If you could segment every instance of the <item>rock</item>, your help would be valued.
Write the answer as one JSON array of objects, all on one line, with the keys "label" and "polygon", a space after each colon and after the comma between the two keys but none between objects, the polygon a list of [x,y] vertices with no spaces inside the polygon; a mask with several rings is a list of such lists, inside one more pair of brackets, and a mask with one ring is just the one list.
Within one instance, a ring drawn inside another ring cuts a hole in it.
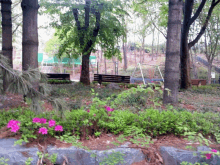
[{"label": "rock", "polygon": [[107,85],[107,88],[114,89],[121,89],[118,84],[114,83],[111,83]]},{"label": "rock", "polygon": [[[202,163],[200,162],[205,162],[210,165],[219,165],[220,163],[220,158],[217,156],[213,157],[212,155],[212,158],[207,160],[207,159],[200,156],[201,155],[199,151],[209,151],[211,150],[207,147],[205,146],[201,146],[197,148],[197,151],[189,151],[185,150],[177,149],[173,147],[160,147],[160,152],[163,159],[164,163],[163,165],[179,165],[184,161],[188,162],[193,163],[193,164],[197,162]],[[198,156],[194,156],[193,153],[196,153],[197,155]]]},{"label": "rock", "polygon": [[22,146],[18,145],[14,146],[14,142],[18,140],[14,139],[0,139],[0,158],[9,159],[6,163],[10,165],[24,165],[26,161],[29,157],[31,157],[33,158],[32,163],[34,165],[38,164],[37,163],[38,158],[37,154],[38,148],[26,148]]},{"label": "rock", "polygon": [[[145,156],[140,149],[126,148],[130,144],[129,142],[125,144],[118,148],[101,151],[95,150],[91,150],[91,152],[88,151],[84,149],[78,148],[73,146],[68,148],[57,148],[54,146],[48,146],[47,150],[50,156],[54,153],[58,153],[57,158],[56,164],[59,165],[63,164],[64,161],[67,160],[68,164],[73,165],[98,165],[100,162],[105,161],[106,157],[107,158],[111,161],[113,161],[120,157],[116,154],[117,155],[110,155],[115,153],[113,152],[119,152],[124,154],[123,158],[125,162],[121,164],[124,165],[130,165],[137,162],[145,161]],[[24,165],[26,161],[29,157],[33,158],[31,165],[36,165],[38,160],[38,158],[37,154],[38,148],[36,147],[30,148],[26,148],[22,145],[18,145],[14,146],[14,141],[15,143],[16,139],[0,139],[0,158],[3,157],[10,160],[6,162],[10,165]],[[94,155],[95,153],[95,157],[91,156]],[[114,158],[111,157],[114,156]]]},{"label": "rock", "polygon": [[[124,156],[122,156],[124,160],[124,164],[123,162],[122,165],[131,165],[131,164],[145,160],[145,156],[142,152],[141,150],[130,148],[125,148],[131,143],[127,143],[119,147],[122,147],[120,148],[112,149],[101,151],[95,150],[91,150],[91,152],[88,151],[83,149],[77,148],[73,146],[69,148],[58,148],[52,147],[48,148],[48,152],[49,154],[58,153],[57,162],[55,163],[59,164],[63,162],[64,160],[64,155],[66,155],[68,160],[69,164],[75,164],[79,165],[83,164],[90,165],[95,165],[108,159],[111,161],[113,160],[111,157],[111,156],[115,156],[114,159],[115,161],[118,157],[119,158],[120,155],[116,155],[117,153],[114,155],[114,153],[115,152],[119,152],[122,154],[124,154]],[[92,154],[97,156],[93,157],[91,156]]]}]

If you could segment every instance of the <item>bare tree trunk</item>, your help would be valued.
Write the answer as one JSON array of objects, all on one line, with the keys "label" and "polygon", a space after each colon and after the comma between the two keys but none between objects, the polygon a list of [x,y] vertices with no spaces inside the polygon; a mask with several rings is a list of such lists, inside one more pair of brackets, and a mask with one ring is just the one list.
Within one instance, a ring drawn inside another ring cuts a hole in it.
[{"label": "bare tree trunk", "polygon": [[154,54],[153,56],[154,50],[154,30],[156,29],[153,29],[153,33],[152,46],[152,59],[151,59],[153,62],[153,58]]},{"label": "bare tree trunk", "polygon": [[[39,10],[38,0],[22,0],[21,5],[22,10],[23,14],[23,20],[22,49],[22,70],[26,71],[29,67],[34,68],[38,68],[38,19],[38,8]],[[32,99],[32,110],[37,113],[41,111],[40,107],[38,105],[38,98],[37,98],[29,92],[28,91],[27,96]],[[39,83],[40,82],[36,81],[32,83],[34,87],[37,91],[39,87]],[[24,95],[24,101],[26,96],[26,95]]]},{"label": "bare tree trunk", "polygon": [[106,61],[106,57],[104,57],[105,70],[105,74],[107,74],[107,66]]},{"label": "bare tree trunk", "polygon": [[[4,56],[8,58],[9,65],[13,68],[13,57],[12,36],[12,24],[11,11],[11,7],[12,1],[10,0],[0,0],[1,4],[2,24],[2,52]],[[4,69],[3,72],[3,92],[7,92],[6,91],[8,87],[9,82],[7,80],[6,75]]]},{"label": "bare tree trunk", "polygon": [[81,82],[85,85],[90,85],[90,79],[89,64],[89,59],[91,52],[87,54],[82,56],[82,67],[81,71],[80,82]]},{"label": "bare tree trunk", "polygon": [[160,34],[158,30],[158,42],[157,47],[156,60],[159,52],[159,34]]},{"label": "bare tree trunk", "polygon": [[141,63],[145,62],[144,61],[144,57],[145,51],[144,49],[145,39],[143,36],[142,45],[142,59]]},{"label": "bare tree trunk", "polygon": [[176,0],[169,0],[169,11],[168,22],[167,43],[166,53],[165,70],[165,75],[164,79],[165,81],[164,85],[164,89],[167,88],[171,90],[171,95],[168,95],[168,91],[164,90],[163,100],[163,104],[172,103],[178,103],[178,92],[179,82],[179,78],[180,50],[180,40],[181,28],[182,8],[182,1]]},{"label": "bare tree trunk", "polygon": [[137,64],[136,60],[137,61],[136,59],[137,57],[136,58],[137,54],[135,49],[134,51],[135,55],[135,64]]},{"label": "bare tree trunk", "polygon": [[38,10],[39,6],[38,4],[38,0],[22,0],[21,6],[23,11],[23,28],[22,47],[22,70],[26,70],[30,67],[34,68],[38,68],[38,27],[37,23]]},{"label": "bare tree trunk", "polygon": [[210,61],[208,61],[208,79],[207,84],[211,84],[211,74],[212,66],[212,62]]},{"label": "bare tree trunk", "polygon": [[[198,79],[198,76],[196,66],[194,61],[193,60],[193,55],[191,49],[190,51],[191,57],[193,70],[195,80],[196,79]],[[196,50],[195,52],[195,57],[196,55]]]},{"label": "bare tree trunk", "polygon": [[127,44],[123,42],[123,48],[124,62],[124,69],[126,72],[127,68]]}]

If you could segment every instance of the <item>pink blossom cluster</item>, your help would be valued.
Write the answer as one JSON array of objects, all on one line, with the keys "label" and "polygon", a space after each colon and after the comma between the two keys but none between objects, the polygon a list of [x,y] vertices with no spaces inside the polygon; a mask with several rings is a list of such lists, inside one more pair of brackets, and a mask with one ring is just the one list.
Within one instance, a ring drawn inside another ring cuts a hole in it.
[{"label": "pink blossom cluster", "polygon": [[[208,153],[204,156],[206,156],[206,159],[211,159],[212,153]],[[217,150],[213,149],[210,151],[217,153]]]},{"label": "pink blossom cluster", "polygon": [[[14,120],[10,120],[7,125],[7,128],[11,128],[11,132],[17,132],[20,128],[20,121]],[[63,131],[63,127],[60,125],[56,125],[56,124],[55,120],[49,120],[48,125],[49,123],[49,127],[51,127],[55,126],[55,131],[61,131],[59,132]],[[47,119],[43,118],[33,118],[32,122],[35,123],[39,123],[43,124],[47,123]],[[48,130],[46,129],[48,128],[42,127],[39,129],[39,133],[43,134],[47,134]]]},{"label": "pink blossom cluster", "polygon": [[[17,121],[17,120],[11,120],[8,122],[7,128],[11,128],[11,132],[17,132],[21,128],[19,126],[20,125],[20,121]],[[19,124],[19,125],[18,125]]]},{"label": "pink blossom cluster", "polygon": [[[55,120],[49,120],[48,125],[49,123],[49,127],[51,127],[55,126],[55,131],[63,131],[63,127],[60,125],[56,125],[56,124]],[[38,123],[45,124],[47,122],[46,119],[42,118],[33,118],[33,123]],[[47,130],[48,132],[47,128],[43,127],[42,126],[39,130],[39,133],[43,134],[47,134]]]},{"label": "pink blossom cluster", "polygon": [[105,106],[105,109],[109,112],[114,111],[113,107],[112,109],[110,108],[111,107]]}]

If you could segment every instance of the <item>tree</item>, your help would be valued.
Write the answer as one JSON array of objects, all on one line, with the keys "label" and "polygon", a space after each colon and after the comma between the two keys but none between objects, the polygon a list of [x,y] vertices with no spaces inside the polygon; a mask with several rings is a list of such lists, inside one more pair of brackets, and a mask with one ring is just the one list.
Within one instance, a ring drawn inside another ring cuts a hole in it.
[{"label": "tree", "polygon": [[34,68],[38,68],[38,31],[37,18],[39,5],[38,4],[38,0],[22,0],[21,7],[22,7],[23,15],[23,26],[22,45],[22,70],[26,70],[30,67]]},{"label": "tree", "polygon": [[[2,49],[3,55],[9,59],[9,63],[11,67],[13,67],[12,54],[13,50],[12,43],[12,28],[11,11],[11,7],[12,1],[10,0],[0,0],[2,9],[1,8],[2,20]],[[8,84],[7,77],[3,68],[3,92],[6,92],[7,88],[8,88]]]},{"label": "tree", "polygon": [[205,47],[205,53],[208,63],[208,84],[211,84],[211,76],[212,64],[214,59],[217,55],[217,51],[219,48],[219,43],[220,35],[219,18],[219,13],[217,11],[212,13],[215,14],[211,16],[209,24],[206,29],[206,31],[204,36],[205,38],[205,43],[204,41]]},{"label": "tree", "polygon": [[[37,20],[39,4],[38,6],[38,0],[22,0],[21,5],[21,6],[23,13],[23,26],[22,45],[22,70],[25,71],[29,68],[37,69],[38,67],[38,24]],[[25,98],[26,94],[29,98],[31,98],[34,111],[39,111],[38,100],[38,98],[33,95],[29,90],[24,96]],[[37,91],[39,87],[39,82],[35,81],[34,83],[33,81],[33,86]]]},{"label": "tree", "polygon": [[58,36],[53,35],[53,37],[51,39],[46,42],[46,45],[44,50],[47,54],[48,52],[48,55],[52,57],[53,56],[58,53],[59,49],[60,46],[62,41],[60,40]]},{"label": "tree", "polygon": [[207,14],[199,33],[198,34],[195,38],[195,39],[190,42],[188,42],[188,38],[190,27],[196,19],[197,19],[205,5],[206,1],[207,0],[202,0],[200,4],[196,10],[194,15],[192,16],[194,1],[195,0],[185,0],[184,11],[184,18],[182,27],[181,40],[181,84],[180,88],[185,89],[191,87],[190,67],[189,62],[189,52],[190,48],[196,44],[204,33],[208,24],[210,18],[213,11],[213,10],[220,1],[220,0],[212,0]]},{"label": "tree", "polygon": [[[108,58],[115,56],[119,57],[121,61],[120,52],[118,48],[117,49],[118,44],[117,43],[120,37],[124,35],[124,28],[118,18],[120,14],[127,13],[122,10],[120,0],[114,0],[113,2],[103,1],[99,5],[95,0],[95,2],[87,0],[85,5],[80,4],[76,5],[70,3],[66,4],[65,3],[61,4],[54,3],[50,3],[42,1],[42,4],[52,16],[55,12],[60,15],[60,21],[59,25],[55,20],[53,23],[53,27],[57,28],[58,32],[56,33],[59,37],[63,41],[58,52],[58,56],[62,56],[64,52],[76,58],[82,55],[82,68],[81,73],[80,80],[83,84],[90,85],[89,64],[89,58],[91,53],[94,49],[96,44],[99,44],[104,52],[104,56]],[[59,12],[59,8],[63,8],[64,5],[67,9],[67,12],[63,13]],[[90,11],[94,17],[90,16]],[[82,26],[82,22],[84,22],[84,26]],[[50,9],[53,8],[53,11]],[[75,23],[75,26],[72,24]]]},{"label": "tree", "polygon": [[[178,101],[178,97],[179,77],[179,72],[180,52],[180,38],[181,28],[182,8],[182,1],[180,0],[169,0],[169,5],[168,26],[167,36],[166,53],[165,68],[165,72],[164,81],[165,79],[164,85],[164,89],[170,89],[168,90],[164,90],[163,99],[163,104],[172,103],[177,103]],[[169,90],[171,90],[171,95],[169,94]]]}]

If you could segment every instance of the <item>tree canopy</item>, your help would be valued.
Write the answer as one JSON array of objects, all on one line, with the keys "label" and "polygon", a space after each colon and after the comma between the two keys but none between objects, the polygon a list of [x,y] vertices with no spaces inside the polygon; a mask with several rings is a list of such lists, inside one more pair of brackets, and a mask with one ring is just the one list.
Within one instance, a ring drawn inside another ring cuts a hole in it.
[{"label": "tree canopy", "polygon": [[[57,54],[60,57],[66,54],[72,57],[76,58],[82,55],[83,51],[87,45],[88,41],[93,39],[93,30],[96,23],[96,19],[95,15],[90,14],[89,25],[87,31],[82,30],[84,29],[79,30],[77,23],[74,18],[73,11],[74,8],[77,8],[79,12],[78,19],[81,24],[85,22],[85,10],[81,10],[85,7],[81,4],[73,3],[49,3],[48,1],[42,0],[40,4],[44,8],[44,12],[49,14],[53,18],[53,22],[51,24],[52,27],[56,28],[56,32],[55,36],[56,36],[62,41]],[[101,13],[99,34],[98,34],[96,39],[94,43],[88,51],[95,50],[95,45],[99,45],[104,51],[104,57],[111,58],[112,56],[116,56],[121,60],[120,52],[117,48],[122,36],[125,35],[125,29],[120,20],[123,15],[130,15],[126,11],[122,9],[123,7],[119,0],[115,0],[111,2],[100,0],[97,3],[102,4],[102,7],[99,9]],[[91,12],[95,12],[94,8],[98,8],[97,4],[92,3],[91,6],[93,7]],[[55,18],[55,15],[58,15],[59,20]],[[65,7],[65,11],[63,13],[62,11]],[[80,41],[83,40],[83,42]]]}]

